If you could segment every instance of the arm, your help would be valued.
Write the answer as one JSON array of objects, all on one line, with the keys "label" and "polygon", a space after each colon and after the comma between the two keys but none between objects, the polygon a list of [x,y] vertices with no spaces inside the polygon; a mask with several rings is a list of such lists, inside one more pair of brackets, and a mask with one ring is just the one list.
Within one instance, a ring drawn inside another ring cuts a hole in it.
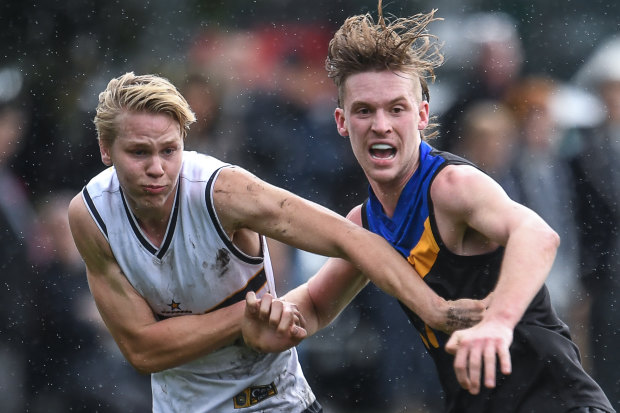
[{"label": "arm", "polygon": [[234,342],[240,335],[240,324],[245,306],[243,302],[203,315],[190,315],[157,321],[147,302],[133,288],[120,269],[107,242],[87,210],[81,196],[77,195],[72,201],[69,208],[69,221],[74,240],[86,264],[87,274],[90,289],[103,320],[124,355],[133,367],[142,373],[151,373],[183,364]]},{"label": "arm", "polygon": [[495,363],[498,356],[502,373],[509,374],[511,370],[509,349],[514,328],[543,284],[553,263],[560,238],[539,216],[529,209],[509,199],[501,187],[490,178],[473,167],[447,167],[437,178],[431,192],[438,221],[447,222],[460,233],[468,231],[480,234],[490,242],[506,246],[498,281],[491,302],[480,323],[469,329],[456,331],[446,345],[447,350],[455,355],[455,371],[460,384],[473,394],[477,394],[480,387],[481,368],[484,363],[485,387],[495,387]]},{"label": "arm", "polygon": [[[246,314],[243,323],[243,336],[248,345],[264,352],[280,351],[298,344],[303,339],[313,334],[333,321],[336,317],[368,283],[368,279],[349,262],[339,258],[330,258],[308,282],[290,291],[279,300],[275,300],[270,296],[264,296],[261,300],[257,300],[254,294],[250,293],[247,298]],[[439,303],[434,310],[439,320],[437,327],[450,333],[455,329],[471,326],[480,320],[488,302],[466,299],[449,302],[439,299]],[[346,218],[361,226],[361,207],[358,206],[351,211]],[[403,257],[398,256],[400,260],[407,262]],[[415,277],[419,277],[414,271]]]},{"label": "arm", "polygon": [[263,352],[274,352],[281,351],[296,345],[306,337],[312,335],[333,321],[367,283],[368,279],[347,261],[336,258],[330,258],[314,276],[307,282],[290,291],[279,299],[274,299],[270,294],[265,294],[260,300],[251,291],[246,298],[246,312],[242,326],[243,337],[247,345]]},{"label": "arm", "polygon": [[[405,259],[382,238],[329,210],[262,181],[240,168],[228,168],[221,172],[214,186],[214,201],[220,222],[229,233],[247,228],[298,248],[321,255],[337,258],[341,260],[330,260],[308,284],[295,291],[296,303],[302,310],[310,331],[314,330],[312,318],[303,309],[319,309],[315,328],[319,328],[333,319],[366,283],[360,272],[366,276],[385,292],[399,299],[433,328],[446,329],[446,319],[452,306],[431,290]],[[348,217],[361,224],[359,207]],[[480,309],[484,304],[475,303]],[[305,298],[298,298],[305,294],[310,294]]]}]

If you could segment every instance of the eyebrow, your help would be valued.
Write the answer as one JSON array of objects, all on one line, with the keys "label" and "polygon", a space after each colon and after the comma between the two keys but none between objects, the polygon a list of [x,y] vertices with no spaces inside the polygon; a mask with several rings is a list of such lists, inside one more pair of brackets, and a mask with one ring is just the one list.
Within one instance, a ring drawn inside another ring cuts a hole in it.
[{"label": "eyebrow", "polygon": [[[404,101],[408,101],[407,100],[405,95],[401,95],[387,102],[388,105],[392,105],[404,100]],[[376,105],[372,105],[366,101],[359,100],[351,103],[351,108],[358,106],[369,105],[374,106]]]}]

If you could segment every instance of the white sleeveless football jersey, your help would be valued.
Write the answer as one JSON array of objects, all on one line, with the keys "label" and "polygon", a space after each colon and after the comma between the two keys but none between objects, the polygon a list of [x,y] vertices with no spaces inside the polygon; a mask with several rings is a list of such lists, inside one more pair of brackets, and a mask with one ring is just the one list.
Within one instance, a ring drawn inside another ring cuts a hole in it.
[{"label": "white sleeveless football jersey", "polygon": [[[120,267],[132,285],[146,300],[157,317],[163,318],[205,313],[227,306],[244,299],[249,290],[255,291],[260,298],[267,291],[275,296],[274,281],[265,240],[261,235],[263,257],[250,257],[234,246],[220,225],[212,201],[212,188],[221,168],[231,166],[212,157],[192,152],[184,152],[178,188],[166,235],[160,247],[153,245],[142,232],[122,193],[114,168],[110,167],[92,179],[83,190],[82,194],[89,211],[107,240]],[[224,348],[182,366],[152,374],[153,412],[160,412],[301,412],[316,401],[304,377],[294,348],[278,354],[263,354],[255,352],[241,342]]]}]

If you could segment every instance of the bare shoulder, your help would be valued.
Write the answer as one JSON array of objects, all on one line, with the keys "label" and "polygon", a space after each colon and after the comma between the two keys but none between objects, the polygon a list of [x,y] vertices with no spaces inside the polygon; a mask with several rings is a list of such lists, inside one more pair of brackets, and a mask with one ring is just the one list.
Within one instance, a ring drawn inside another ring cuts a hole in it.
[{"label": "bare shoulder", "polygon": [[91,268],[105,259],[113,259],[113,255],[107,241],[88,210],[81,194],[77,194],[71,201],[68,208],[68,213],[70,229],[75,243],[87,266]]},{"label": "bare shoulder", "polygon": [[362,206],[361,204],[356,206],[348,213],[346,218],[350,221],[358,225],[358,226],[362,226]]},{"label": "bare shoulder", "polygon": [[235,166],[235,167],[224,168],[218,175],[214,183],[213,192],[214,200],[217,206],[224,208],[235,208],[233,209],[245,208],[252,209],[261,205],[256,205],[254,201],[254,205],[247,205],[240,201],[254,200],[259,199],[264,193],[270,194],[276,188],[256,176],[243,168]]},{"label": "bare shoulder", "polygon": [[431,189],[431,197],[436,208],[451,210],[454,212],[461,211],[466,212],[475,205],[489,197],[497,197],[505,194],[499,185],[489,176],[473,166],[467,165],[448,165],[439,173],[433,182]]},{"label": "bare shoulder", "polygon": [[452,165],[448,165],[439,172],[433,183],[433,190],[442,192],[455,190],[461,188],[478,180],[482,179],[487,176],[478,169],[470,165],[454,164]]},{"label": "bare shoulder", "polygon": [[217,215],[225,229],[233,231],[246,227],[248,222],[252,222],[263,214],[267,203],[273,195],[270,196],[273,187],[243,168],[235,167],[224,168],[219,174],[214,182],[213,193],[213,198],[215,210]]},{"label": "bare shoulder", "polygon": [[223,167],[216,178],[214,185],[214,191],[226,192],[237,187],[237,183],[251,182],[259,179],[244,168],[237,166]]},{"label": "bare shoulder", "polygon": [[[89,218],[89,214],[82,196],[80,192],[74,196],[70,202],[68,209],[68,214],[69,222],[72,228],[77,228],[77,227],[85,224],[85,218]],[[76,234],[74,232],[74,239]]]}]

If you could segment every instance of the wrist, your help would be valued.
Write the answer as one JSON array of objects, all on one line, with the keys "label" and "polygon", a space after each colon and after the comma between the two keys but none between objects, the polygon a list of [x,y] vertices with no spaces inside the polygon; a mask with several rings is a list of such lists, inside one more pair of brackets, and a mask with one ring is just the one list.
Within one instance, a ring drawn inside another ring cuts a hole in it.
[{"label": "wrist", "polygon": [[423,317],[423,321],[432,328],[442,330],[443,325],[443,321],[447,319],[450,310],[450,306],[449,302],[444,299],[436,294],[433,294],[428,296],[427,308]]},{"label": "wrist", "polygon": [[507,328],[513,330],[516,325],[520,319],[520,316],[518,317],[512,312],[507,308],[498,309],[496,308],[489,308],[483,317],[483,322],[488,323],[499,325]]}]

